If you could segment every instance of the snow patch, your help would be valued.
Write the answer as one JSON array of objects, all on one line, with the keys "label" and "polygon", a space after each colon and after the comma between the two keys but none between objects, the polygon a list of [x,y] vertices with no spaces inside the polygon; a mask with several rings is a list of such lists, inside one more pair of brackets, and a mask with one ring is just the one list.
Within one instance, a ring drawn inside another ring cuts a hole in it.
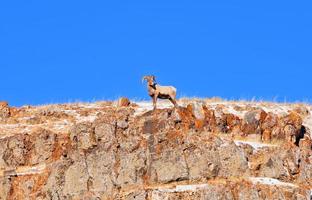
[{"label": "snow patch", "polygon": [[258,142],[249,141],[235,140],[234,139],[234,143],[238,146],[243,144],[247,144],[253,147],[253,149],[258,150],[261,148],[268,147],[274,147],[278,145],[276,145],[270,144]]},{"label": "snow patch", "polygon": [[249,179],[253,184],[257,184],[272,185],[280,186],[293,187],[299,187],[296,185],[291,183],[283,182],[280,181],[276,179],[265,177],[249,177]]},{"label": "snow patch", "polygon": [[97,114],[100,112],[96,112],[92,113],[92,115],[85,116],[81,116],[76,110],[65,110],[64,112],[67,114],[72,116],[76,118],[75,119],[79,122],[91,122],[95,121],[96,117],[97,119]]},{"label": "snow patch", "polygon": [[201,189],[204,189],[208,187],[208,184],[195,184],[197,185],[193,184],[195,185],[178,185],[174,187],[176,188],[161,188],[157,189],[157,191],[162,192],[168,193],[183,192],[193,192],[197,191]]},{"label": "snow patch", "polygon": [[81,116],[77,118],[77,119],[79,123],[82,122],[94,122],[96,120],[97,116],[95,115],[91,115],[87,116]]},{"label": "snow patch", "polygon": [[261,107],[264,111],[268,113],[269,112],[271,112],[278,115],[283,115],[287,114],[289,110],[290,110],[292,109],[288,106],[282,105],[272,105],[274,106],[266,107],[268,106],[263,106]]},{"label": "snow patch", "polygon": [[65,120],[57,122],[53,125],[53,128],[58,130],[62,130],[63,129],[71,123],[67,122],[69,121],[65,119]]},{"label": "snow patch", "polygon": [[37,174],[43,172],[44,169],[45,171],[46,165],[47,164],[42,164],[38,165],[30,167],[22,167],[17,169],[16,171],[16,175],[20,175],[20,176],[24,175]]},{"label": "snow patch", "polygon": [[94,109],[98,109],[102,107],[100,106],[95,103],[91,103],[89,104],[79,104],[77,105],[81,108]]},{"label": "snow patch", "polygon": [[228,106],[230,107],[226,108],[227,109],[223,112],[228,113],[229,113],[239,117],[241,119],[242,119],[247,111],[238,111],[233,108],[233,106]]},{"label": "snow patch", "polygon": [[[153,106],[152,102],[143,101],[139,102],[133,102],[139,106],[136,109],[135,107],[135,111],[134,115],[137,116],[142,114],[148,111],[153,110]],[[173,106],[171,102],[162,101],[158,101],[160,102],[157,102],[157,108],[160,109],[168,108],[172,108]]]}]

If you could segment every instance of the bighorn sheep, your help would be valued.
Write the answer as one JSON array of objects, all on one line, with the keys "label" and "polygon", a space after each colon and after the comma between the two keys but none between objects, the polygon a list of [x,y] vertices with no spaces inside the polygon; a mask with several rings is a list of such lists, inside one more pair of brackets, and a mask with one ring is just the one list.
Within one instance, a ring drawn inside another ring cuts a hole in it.
[{"label": "bighorn sheep", "polygon": [[154,111],[156,108],[157,98],[164,99],[168,99],[173,103],[175,107],[177,107],[176,98],[176,88],[172,86],[161,86],[158,84],[156,82],[155,76],[151,75],[147,76],[142,77],[142,81],[143,83],[145,79],[147,82],[147,87],[149,96],[153,99],[153,103]]}]

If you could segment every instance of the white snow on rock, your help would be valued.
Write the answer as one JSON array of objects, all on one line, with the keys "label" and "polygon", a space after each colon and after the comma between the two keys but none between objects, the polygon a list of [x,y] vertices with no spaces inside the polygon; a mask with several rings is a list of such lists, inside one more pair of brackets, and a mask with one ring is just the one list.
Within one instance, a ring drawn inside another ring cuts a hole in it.
[{"label": "white snow on rock", "polygon": [[160,192],[170,193],[181,192],[192,192],[197,191],[201,189],[204,189],[208,187],[208,184],[196,184],[192,185],[177,185],[173,188],[158,188],[157,191]]},{"label": "white snow on rock", "polygon": [[229,113],[239,117],[241,119],[242,119],[247,111],[239,111],[235,110],[233,106],[228,106],[224,111],[225,113]]},{"label": "white snow on rock", "polygon": [[77,119],[79,123],[82,122],[94,122],[96,120],[97,116],[95,115],[90,115],[88,116],[79,116]]},{"label": "white snow on rock", "polygon": [[276,179],[265,177],[249,177],[249,179],[253,184],[257,184],[272,185],[280,186],[293,187],[298,187],[298,186],[292,183],[282,182]]},{"label": "white snow on rock", "polygon": [[[143,114],[148,111],[153,110],[153,103],[150,101],[142,101],[138,102],[133,102],[139,106],[136,109],[135,107],[135,111],[134,115],[137,116]],[[173,107],[173,104],[171,102],[163,101],[159,100],[157,103],[157,107],[158,109],[171,108]]]},{"label": "white snow on rock", "polygon": [[76,122],[91,122],[95,121],[96,117],[97,119],[97,114],[100,112],[95,112],[91,115],[86,116],[82,116],[75,110],[64,110],[65,113],[74,117],[76,117],[74,118],[78,121]]},{"label": "white snow on rock", "polygon": [[264,143],[251,141],[235,140],[234,139],[234,143],[238,146],[243,144],[247,144],[253,147],[253,149],[258,150],[261,148],[268,147],[275,147],[276,145]]},{"label": "white snow on rock", "polygon": [[21,167],[16,170],[16,175],[21,175],[19,176],[25,175],[36,174],[40,173],[44,171],[46,167],[46,164],[42,164],[38,165],[29,167]]}]

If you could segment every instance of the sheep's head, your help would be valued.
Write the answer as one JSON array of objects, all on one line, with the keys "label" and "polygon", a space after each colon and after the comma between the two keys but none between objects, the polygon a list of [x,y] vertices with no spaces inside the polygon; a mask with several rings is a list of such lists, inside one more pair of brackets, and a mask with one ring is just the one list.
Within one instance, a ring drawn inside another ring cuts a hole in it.
[{"label": "sheep's head", "polygon": [[156,81],[155,76],[151,75],[147,75],[149,76],[145,76],[142,78],[142,82],[144,82],[144,80],[146,80],[150,86],[154,85],[155,81]]}]

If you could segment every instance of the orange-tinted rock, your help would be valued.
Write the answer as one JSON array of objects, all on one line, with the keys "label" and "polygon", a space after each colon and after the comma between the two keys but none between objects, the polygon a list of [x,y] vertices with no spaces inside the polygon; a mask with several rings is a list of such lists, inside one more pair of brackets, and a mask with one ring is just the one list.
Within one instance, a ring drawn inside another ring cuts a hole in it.
[{"label": "orange-tinted rock", "polygon": [[267,113],[261,109],[257,109],[259,110],[254,110],[250,111],[245,114],[244,119],[242,126],[242,131],[245,135],[252,134],[261,134],[261,124],[264,122],[267,115]]},{"label": "orange-tinted rock", "polygon": [[263,131],[262,136],[262,141],[267,142],[271,141],[271,131],[267,129]]},{"label": "orange-tinted rock", "polygon": [[123,97],[119,99],[117,105],[119,107],[126,107],[130,105],[130,103],[131,103],[129,99],[125,97]]},{"label": "orange-tinted rock", "polygon": [[6,101],[0,101],[0,109],[6,107],[8,107],[8,102]]},{"label": "orange-tinted rock", "polygon": [[290,125],[286,125],[283,130],[285,135],[286,140],[290,142],[295,143],[296,141],[296,135],[297,131],[294,126]]},{"label": "orange-tinted rock", "polygon": [[227,125],[229,130],[232,131],[235,129],[240,129],[241,121],[238,116],[236,116],[232,114],[226,114],[225,116]]},{"label": "orange-tinted rock", "polygon": [[264,120],[263,121],[261,125],[261,127],[263,130],[267,129],[271,129],[275,126],[277,125],[278,121],[279,120],[277,115],[272,113],[268,113]]},{"label": "orange-tinted rock", "polygon": [[298,113],[294,112],[290,112],[287,116],[282,119],[284,124],[287,125],[293,125],[296,130],[300,129],[302,125],[303,121],[301,117]]},{"label": "orange-tinted rock", "polygon": [[0,120],[1,118],[4,119],[10,117],[10,108],[8,104],[9,103],[5,101],[1,101],[3,102],[0,102]]},{"label": "orange-tinted rock", "polygon": [[[121,199],[184,199],[309,199],[312,186],[312,155],[310,133],[304,126],[309,125],[307,119],[297,112],[284,116],[275,112],[267,114],[251,103],[247,106],[240,102],[238,112],[229,113],[227,102],[219,106],[206,104],[202,106],[204,118],[194,113],[194,106],[192,102],[188,107],[168,108],[142,111],[141,105],[116,108],[115,104],[73,104],[18,108],[15,113],[0,124],[0,186],[0,199]],[[272,182],[276,181],[286,182],[288,185],[257,183],[249,181],[251,177],[273,178]],[[296,140],[296,145],[287,142],[286,137]],[[240,118],[243,111],[249,112],[248,116]],[[240,137],[242,131],[246,133],[246,137]],[[260,142],[260,136],[265,143]],[[302,120],[306,122],[303,127]]]},{"label": "orange-tinted rock", "polygon": [[204,120],[202,120],[196,119],[195,122],[195,129],[198,130],[202,130],[204,126],[205,123]]},{"label": "orange-tinted rock", "polygon": [[207,129],[210,131],[215,129],[216,125],[216,119],[215,115],[214,110],[209,109],[205,106],[203,106],[204,113],[205,115],[205,119],[207,123],[207,127],[208,125]]},{"label": "orange-tinted rock", "polygon": [[310,113],[309,109],[306,107],[308,106],[302,105],[298,106],[294,109],[294,113],[295,112],[302,116],[303,117],[308,116]]},{"label": "orange-tinted rock", "polygon": [[275,127],[273,127],[271,134],[271,139],[280,140],[284,140],[285,138],[285,137],[284,133],[283,133],[281,128],[277,126]]},{"label": "orange-tinted rock", "polygon": [[312,150],[312,141],[310,137],[306,135],[306,136],[299,141],[299,148],[303,150],[308,151]]}]

